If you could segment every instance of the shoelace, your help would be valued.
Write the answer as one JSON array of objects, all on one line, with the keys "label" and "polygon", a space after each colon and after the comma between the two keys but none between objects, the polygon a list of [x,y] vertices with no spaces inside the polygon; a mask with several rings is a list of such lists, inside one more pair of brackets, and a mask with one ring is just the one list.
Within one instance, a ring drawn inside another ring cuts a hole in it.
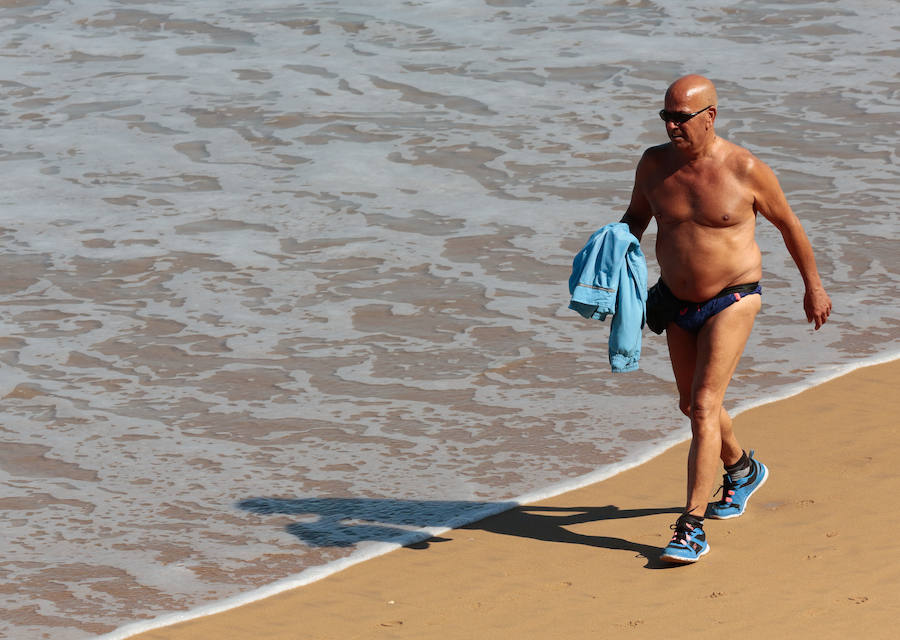
[{"label": "shoelace", "polygon": [[721,491],[723,493],[720,503],[724,502],[730,504],[733,500],[735,492],[736,483],[732,480],[728,474],[723,474],[723,484],[718,488],[713,497],[717,496]]},{"label": "shoelace", "polygon": [[672,538],[672,542],[677,542],[683,544],[687,544],[687,536],[694,530],[693,526],[686,522],[679,521],[671,525],[670,524],[670,529],[674,530],[675,532]]}]

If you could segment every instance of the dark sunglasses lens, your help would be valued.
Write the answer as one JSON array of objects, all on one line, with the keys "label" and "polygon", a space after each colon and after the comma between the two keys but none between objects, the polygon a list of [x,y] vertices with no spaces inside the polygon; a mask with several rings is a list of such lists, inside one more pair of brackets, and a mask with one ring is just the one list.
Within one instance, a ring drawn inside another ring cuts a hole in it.
[{"label": "dark sunglasses lens", "polygon": [[683,123],[690,119],[690,114],[687,114],[675,112],[669,112],[665,110],[661,110],[659,113],[660,118],[665,122],[673,122],[679,124]]}]

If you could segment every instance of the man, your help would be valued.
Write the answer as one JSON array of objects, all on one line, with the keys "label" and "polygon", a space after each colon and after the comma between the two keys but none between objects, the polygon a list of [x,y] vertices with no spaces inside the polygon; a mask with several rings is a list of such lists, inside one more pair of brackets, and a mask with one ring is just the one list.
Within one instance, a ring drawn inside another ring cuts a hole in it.
[{"label": "man", "polygon": [[[661,558],[676,563],[693,563],[709,550],[702,518],[731,518],[742,514],[748,498],[767,479],[767,467],[743,451],[733,432],[731,419],[723,407],[724,396],[761,306],[761,252],[755,240],[756,213],[777,226],[805,284],[804,308],[808,321],[818,330],[827,320],[832,304],[822,285],[809,239],[786,199],[772,170],[748,151],[717,136],[714,129],[717,112],[717,96],[713,82],[701,76],[689,75],[679,79],[668,88],[661,116],[670,142],[646,150],[638,165],[630,204],[622,220],[639,240],[653,217],[657,223],[656,255],[662,276],[648,299],[648,318],[662,308],[668,348],[680,399],[680,410],[691,419],[692,437],[687,467],[687,498],[684,512],[673,526],[676,532]],[[720,458],[725,468],[722,500],[708,505]]]}]

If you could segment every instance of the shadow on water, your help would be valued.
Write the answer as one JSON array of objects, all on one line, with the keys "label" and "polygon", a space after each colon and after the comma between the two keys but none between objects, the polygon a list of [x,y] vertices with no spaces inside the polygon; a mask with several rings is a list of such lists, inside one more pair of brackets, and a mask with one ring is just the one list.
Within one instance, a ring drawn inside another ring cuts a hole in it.
[{"label": "shadow on water", "polygon": [[578,544],[607,549],[630,551],[646,559],[646,568],[660,568],[672,566],[659,560],[661,548],[633,542],[620,538],[575,533],[566,527],[593,522],[680,513],[680,507],[651,508],[623,510],[613,505],[584,507],[522,506],[513,502],[440,501],[419,501],[388,499],[343,498],[250,498],[237,503],[239,508],[259,515],[282,514],[298,516],[299,521],[286,525],[286,531],[313,547],[350,547],[365,541],[396,543],[414,549],[425,549],[433,543],[448,541],[421,530],[426,527],[452,528],[478,530],[557,543]]}]

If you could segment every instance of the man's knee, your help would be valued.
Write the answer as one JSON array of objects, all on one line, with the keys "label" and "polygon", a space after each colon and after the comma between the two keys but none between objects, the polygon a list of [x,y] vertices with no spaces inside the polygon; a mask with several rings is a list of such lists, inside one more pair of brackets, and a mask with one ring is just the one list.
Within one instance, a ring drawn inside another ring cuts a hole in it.
[{"label": "man's knee", "polygon": [[704,422],[714,419],[718,420],[722,407],[719,395],[708,389],[702,388],[695,391],[691,400],[688,406],[690,413],[688,415],[694,419]]},{"label": "man's knee", "polygon": [[680,411],[686,416],[690,418],[691,416],[691,402],[689,397],[683,397],[680,397],[679,404]]}]

